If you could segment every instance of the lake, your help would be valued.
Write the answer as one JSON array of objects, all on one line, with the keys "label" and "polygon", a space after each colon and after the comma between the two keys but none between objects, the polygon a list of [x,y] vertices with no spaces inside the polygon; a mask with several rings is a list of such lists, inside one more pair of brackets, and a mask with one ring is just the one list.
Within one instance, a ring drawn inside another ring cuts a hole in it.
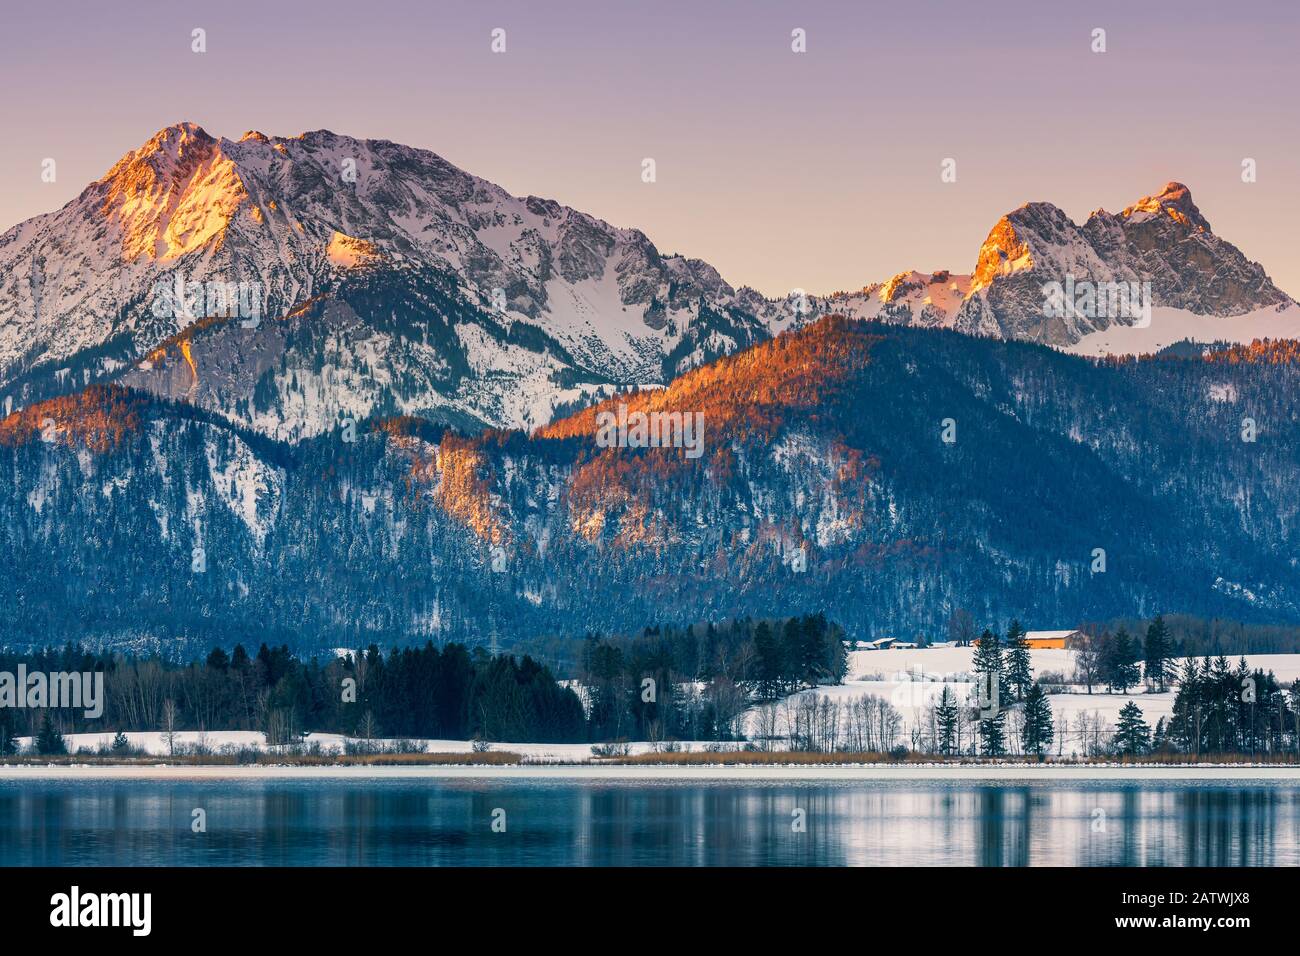
[{"label": "lake", "polygon": [[[441,780],[20,780],[0,778],[0,865],[100,866],[105,865],[347,866],[692,865],[1287,866],[1300,865],[1300,788],[1271,782],[1233,784],[1185,782],[987,784],[895,781],[784,782]],[[196,808],[205,813],[206,832],[193,832]]]}]

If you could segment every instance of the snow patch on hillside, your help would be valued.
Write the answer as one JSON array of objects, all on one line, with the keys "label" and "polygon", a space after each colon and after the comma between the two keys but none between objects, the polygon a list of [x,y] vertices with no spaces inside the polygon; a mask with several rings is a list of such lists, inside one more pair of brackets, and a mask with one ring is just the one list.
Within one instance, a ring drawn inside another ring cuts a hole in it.
[{"label": "snow patch on hillside", "polygon": [[1087,335],[1064,350],[1073,354],[1091,356],[1152,354],[1183,340],[1207,344],[1218,342],[1248,344],[1258,338],[1300,338],[1300,306],[1292,304],[1281,307],[1267,307],[1236,316],[1197,315],[1186,310],[1163,307],[1152,308],[1152,322],[1146,328],[1117,324]]},{"label": "snow patch on hillside", "polygon": [[283,470],[265,465],[246,443],[236,436],[230,435],[227,449],[218,449],[214,440],[208,440],[205,451],[210,477],[222,501],[231,512],[241,519],[261,548],[277,514],[284,485]]}]

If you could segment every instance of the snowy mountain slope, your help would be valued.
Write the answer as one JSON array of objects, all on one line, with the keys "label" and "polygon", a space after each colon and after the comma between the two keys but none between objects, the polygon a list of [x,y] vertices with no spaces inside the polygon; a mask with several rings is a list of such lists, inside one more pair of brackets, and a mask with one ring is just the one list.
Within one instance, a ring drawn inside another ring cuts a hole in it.
[{"label": "snowy mountain slope", "polygon": [[472,431],[485,426],[532,428],[621,388],[665,385],[683,373],[828,313],[1072,347],[1109,349],[1106,329],[1148,326],[1140,316],[1071,305],[1062,315],[1045,315],[1045,288],[1050,282],[1148,283],[1165,335],[1179,337],[1180,316],[1234,318],[1277,307],[1287,329],[1300,310],[1232,245],[1214,235],[1184,186],[1173,182],[1114,216],[1099,209],[1080,227],[1049,203],[1029,203],[999,219],[981,248],[972,274],[906,272],[851,293],[771,299],[728,283],[705,261],[661,254],[646,236],[539,197],[516,197],[424,150],[319,131],[283,139],[252,131],[232,142],[187,122],[163,129],[61,209],[20,224],[0,236],[0,410],[9,411],[95,383],[118,382],[208,409],[262,433],[292,441],[327,432],[347,418],[410,413]]},{"label": "snowy mountain slope", "polygon": [[815,301],[820,310],[856,319],[873,320],[926,327],[952,327],[970,289],[972,277],[942,271],[926,274],[912,271],[897,274],[885,282],[871,284],[854,293],[840,293]]},{"label": "snowy mountain slope", "polygon": [[460,302],[446,275],[419,266],[361,270],[341,278],[330,292],[315,297],[283,317],[246,329],[239,320],[202,321],[164,342],[117,378],[124,384],[203,407],[272,437],[294,441],[334,429],[346,421],[389,415],[415,415],[471,431],[506,421],[530,428],[550,420],[557,402],[582,403],[609,391],[608,381],[584,372],[562,346],[538,326],[523,320],[502,324],[488,314]]},{"label": "snowy mountain slope", "polygon": [[1150,325],[1141,327],[1117,324],[1084,336],[1065,350],[1074,354],[1096,356],[1156,354],[1183,341],[1204,344],[1223,343],[1248,344],[1255,340],[1300,339],[1300,307],[1291,304],[1259,308],[1238,316],[1199,315],[1182,309],[1154,308]]},{"label": "snowy mountain slope", "polygon": [[[416,400],[423,408],[456,403],[463,391],[492,392],[473,408],[473,416],[496,425],[528,425],[574,395],[564,383],[544,388],[543,368],[497,345],[516,322],[530,323],[568,359],[545,371],[610,384],[656,384],[704,361],[765,338],[782,323],[776,306],[754,294],[733,290],[706,262],[662,255],[639,230],[621,229],[549,200],[511,195],[426,151],[317,131],[286,139],[250,132],[237,141],[213,138],[193,123],[164,128],[61,210],[22,223],[0,237],[0,388],[13,406],[113,376],[213,311],[211,293],[186,309],[157,310],[157,283],[246,284],[259,316],[239,313],[241,328],[282,317],[310,299],[335,293],[351,271],[416,269],[441,276],[456,307],[474,312],[463,319],[468,381]],[[391,364],[383,374],[400,377],[403,364],[426,365],[430,357],[405,353],[400,340],[381,346]],[[273,428],[302,431],[309,416],[267,409]],[[362,323],[379,323],[390,304],[375,301],[375,313],[357,315]],[[520,402],[505,397],[522,380],[534,393]],[[307,393],[296,393],[288,401],[309,402]],[[350,393],[327,398],[345,406]],[[400,406],[409,396],[393,396],[390,404]]]}]

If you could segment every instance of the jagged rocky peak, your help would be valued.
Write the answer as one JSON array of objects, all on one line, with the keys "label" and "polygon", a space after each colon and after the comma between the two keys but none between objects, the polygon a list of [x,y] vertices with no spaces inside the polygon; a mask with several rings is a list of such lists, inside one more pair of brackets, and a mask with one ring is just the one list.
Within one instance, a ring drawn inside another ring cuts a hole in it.
[{"label": "jagged rocky peak", "polygon": [[911,270],[894,275],[880,286],[880,299],[885,302],[891,302],[909,292],[915,291],[927,284],[927,277],[915,270]]},{"label": "jagged rocky peak", "polygon": [[1190,189],[1181,183],[1169,181],[1157,195],[1144,197],[1122,211],[1121,216],[1131,221],[1141,221],[1146,217],[1164,215],[1178,223],[1200,232],[1212,232],[1210,225],[1193,202]]},{"label": "jagged rocky peak", "polygon": [[143,163],[160,173],[171,171],[183,164],[207,158],[219,142],[196,123],[181,122],[162,128],[139,148],[128,153],[110,170],[106,178],[111,180],[120,170],[131,168]]},{"label": "jagged rocky peak", "polygon": [[[818,311],[905,324],[950,327],[969,334],[1026,339],[1066,348],[1111,326],[1149,322],[1148,306],[1179,310],[1195,316],[1236,317],[1259,310],[1293,307],[1293,300],[1274,285],[1260,265],[1247,259],[1235,246],[1215,235],[1184,184],[1171,181],[1155,194],[1140,199],[1117,215],[1098,209],[1080,226],[1051,202],[1029,202],[999,218],[981,244],[972,275],[906,271],[854,293],[837,293],[818,302]],[[1094,285],[1124,283],[1146,295],[1141,311],[1064,310],[1064,314],[1052,314],[1044,288],[1067,280]],[[1219,337],[1230,338],[1232,330],[1225,327]]]},{"label": "jagged rocky peak", "polygon": [[220,142],[195,123],[179,123],[162,129],[142,146],[121,159],[99,183],[103,194],[101,212],[119,231],[122,261],[128,263],[142,257],[170,261],[220,240],[232,217],[247,197],[247,189],[237,166],[221,152]]},{"label": "jagged rocky peak", "polygon": [[1116,216],[1098,209],[1079,227],[1062,210],[1048,203],[1030,203],[999,219],[981,248],[971,289],[955,324],[960,330],[1069,345],[1091,333],[1118,324],[1150,323],[1149,307],[1113,315],[1105,310],[1068,310],[1063,316],[1044,309],[1043,285],[1069,280],[1097,285],[1121,283],[1143,290],[1147,306],[1182,310],[1196,315],[1237,316],[1264,307],[1289,305],[1293,301],[1273,284],[1259,264],[1249,261],[1235,246],[1215,235],[1184,184],[1169,181],[1157,194],[1143,197]]}]

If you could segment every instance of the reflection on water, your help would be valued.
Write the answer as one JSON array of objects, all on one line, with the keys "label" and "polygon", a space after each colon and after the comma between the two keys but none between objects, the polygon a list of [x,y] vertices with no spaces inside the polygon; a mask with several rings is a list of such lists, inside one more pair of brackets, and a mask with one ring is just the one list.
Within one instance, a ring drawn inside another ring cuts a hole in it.
[{"label": "reflection on water", "polygon": [[[0,865],[983,865],[987,866],[1084,865],[1216,866],[1300,864],[1300,789],[1271,785],[1134,784],[1000,786],[891,783],[750,784],[439,781],[201,781],[0,781]],[[191,832],[192,810],[206,810],[207,833]],[[506,832],[493,832],[494,813]]]}]

